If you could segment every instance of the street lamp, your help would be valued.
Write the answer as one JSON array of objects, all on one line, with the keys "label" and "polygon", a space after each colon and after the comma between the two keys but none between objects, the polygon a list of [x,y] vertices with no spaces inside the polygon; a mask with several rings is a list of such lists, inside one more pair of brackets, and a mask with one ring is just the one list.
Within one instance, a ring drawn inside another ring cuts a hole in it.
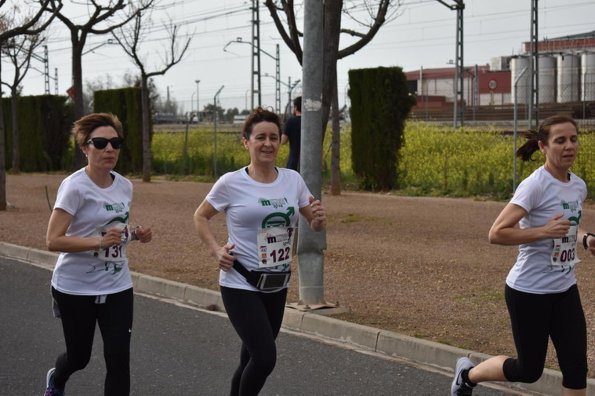
[{"label": "street lamp", "polygon": [[[288,89],[288,100],[291,106],[292,96],[292,92],[295,87],[299,84],[301,80],[300,79],[296,80],[292,85],[291,81],[291,77],[288,77],[288,83],[282,82],[284,81],[279,80],[274,76],[270,75],[269,73],[265,73],[264,76],[266,77],[270,77],[275,79],[277,84],[282,85]],[[281,113],[281,106],[280,89],[279,92],[276,92],[276,96],[275,98],[278,103],[278,107],[277,112]]]},{"label": "street lamp", "polygon": [[196,95],[197,113],[197,123],[200,123],[200,117],[199,98],[199,86],[200,80],[196,79],[198,80],[195,80],[196,86]]},{"label": "street lamp", "polygon": [[113,39],[111,38],[89,49],[81,54],[81,55],[85,55],[105,45],[110,45],[117,44],[117,42]]},{"label": "street lamp", "polygon": [[[280,53],[279,44],[276,44],[276,56],[274,56],[259,47],[259,51],[264,54],[275,60],[276,76],[276,91],[280,92]],[[258,82],[258,86],[255,91],[254,87],[252,83],[252,95],[251,108],[254,108],[254,93],[258,91],[258,106],[262,105],[261,104],[261,88],[260,79],[261,81],[260,66],[257,72]],[[242,37],[237,37],[236,40],[230,41],[224,46],[223,51],[227,53],[227,47],[232,44],[237,43],[243,44],[247,44],[254,48],[255,47],[253,43],[245,41],[243,41]],[[280,94],[278,93],[276,97],[280,98]],[[280,107],[280,103],[277,103],[277,106]],[[253,69],[253,74],[255,73]],[[260,56],[260,53],[257,55]]]}]

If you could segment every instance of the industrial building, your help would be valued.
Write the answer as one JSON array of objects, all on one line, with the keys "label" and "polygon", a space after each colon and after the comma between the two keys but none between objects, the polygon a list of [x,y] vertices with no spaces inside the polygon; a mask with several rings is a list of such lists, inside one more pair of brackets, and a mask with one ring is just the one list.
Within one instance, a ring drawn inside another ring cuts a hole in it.
[{"label": "industrial building", "polygon": [[[570,113],[577,118],[595,118],[595,31],[588,33],[545,39],[537,43],[538,58],[537,65],[538,74],[537,94],[540,111],[544,111],[543,115],[554,112]],[[517,55],[494,57],[489,64],[483,65],[465,66],[463,77],[464,81],[463,100],[465,119],[491,118],[499,114],[510,113],[514,102],[522,106],[530,102],[530,82],[531,74],[530,57],[533,43],[527,42],[522,45],[522,53]],[[413,112],[417,117],[429,119],[452,116],[453,101],[455,96],[454,86],[455,67],[423,69],[406,72],[410,91],[417,95],[417,105]]]}]

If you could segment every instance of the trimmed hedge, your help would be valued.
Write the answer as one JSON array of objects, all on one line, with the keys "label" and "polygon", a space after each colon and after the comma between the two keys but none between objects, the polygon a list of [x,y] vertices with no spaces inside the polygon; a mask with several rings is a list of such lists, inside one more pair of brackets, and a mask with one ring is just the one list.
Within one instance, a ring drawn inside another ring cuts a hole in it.
[{"label": "trimmed hedge", "polygon": [[367,190],[391,190],[399,187],[399,179],[396,172],[398,168],[398,153],[404,141],[404,131],[405,121],[409,113],[416,102],[415,98],[409,94],[405,75],[400,67],[380,68],[349,70],[349,96],[351,101],[352,139],[352,165],[355,175],[361,179],[361,187]]},{"label": "trimmed hedge", "polygon": [[96,91],[94,95],[94,111],[112,113],[119,118],[123,126],[125,143],[121,151],[118,162],[115,170],[122,174],[142,172],[142,119],[141,88],[122,88],[119,89]]},{"label": "trimmed hedge", "polygon": [[[41,172],[61,170],[71,167],[72,162],[72,155],[69,150],[70,140],[70,131],[72,126],[74,114],[72,106],[65,96],[44,95],[40,96],[17,97],[17,110],[19,133],[20,170],[24,172]],[[12,167],[12,127],[11,98],[3,98],[2,102],[4,117],[5,139],[5,165],[7,170]]]}]

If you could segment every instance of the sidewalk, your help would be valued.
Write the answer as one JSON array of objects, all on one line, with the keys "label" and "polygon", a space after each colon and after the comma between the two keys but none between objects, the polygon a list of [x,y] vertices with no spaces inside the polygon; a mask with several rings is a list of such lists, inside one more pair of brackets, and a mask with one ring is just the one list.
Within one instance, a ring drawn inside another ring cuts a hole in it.
[{"label": "sidewalk", "polygon": [[[429,366],[444,372],[452,372],[457,357],[468,355],[476,363],[491,357],[488,355],[402,335],[396,333],[326,317],[315,312],[303,312],[293,309],[286,309],[283,324],[284,328],[342,344],[353,348],[407,360],[413,363]],[[164,298],[210,310],[224,312],[222,300],[218,292],[189,285],[132,272],[135,292]],[[57,254],[36,249],[0,242],[0,256],[12,258],[51,270],[56,262]],[[561,386],[561,375],[558,371],[546,369],[540,380],[533,384],[515,384],[512,389],[529,391],[549,395],[557,395]],[[587,395],[595,395],[595,379],[588,379]]]}]

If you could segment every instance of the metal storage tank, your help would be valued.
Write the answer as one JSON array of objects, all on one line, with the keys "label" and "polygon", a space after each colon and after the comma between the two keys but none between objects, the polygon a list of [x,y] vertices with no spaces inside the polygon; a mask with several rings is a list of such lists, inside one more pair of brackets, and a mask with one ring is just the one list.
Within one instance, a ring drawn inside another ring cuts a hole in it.
[{"label": "metal storage tank", "polygon": [[551,56],[544,56],[539,58],[538,63],[538,67],[539,71],[538,76],[538,101],[540,104],[545,103],[556,103],[556,59]]},{"label": "metal storage tank", "polygon": [[581,99],[583,101],[595,101],[595,53],[582,53],[581,56],[581,82],[582,80]]},{"label": "metal storage tank", "polygon": [[518,82],[516,87],[517,93],[516,92],[517,103],[525,104],[529,103],[530,87],[530,78],[531,74],[529,58],[518,56],[516,57],[512,57],[510,65],[511,71],[511,86],[512,102],[514,102],[515,94],[515,81],[517,77],[525,68],[527,69]]},{"label": "metal storage tank", "polygon": [[557,56],[557,102],[560,103],[575,102],[579,101],[579,58],[577,55],[569,54],[561,54]]}]

